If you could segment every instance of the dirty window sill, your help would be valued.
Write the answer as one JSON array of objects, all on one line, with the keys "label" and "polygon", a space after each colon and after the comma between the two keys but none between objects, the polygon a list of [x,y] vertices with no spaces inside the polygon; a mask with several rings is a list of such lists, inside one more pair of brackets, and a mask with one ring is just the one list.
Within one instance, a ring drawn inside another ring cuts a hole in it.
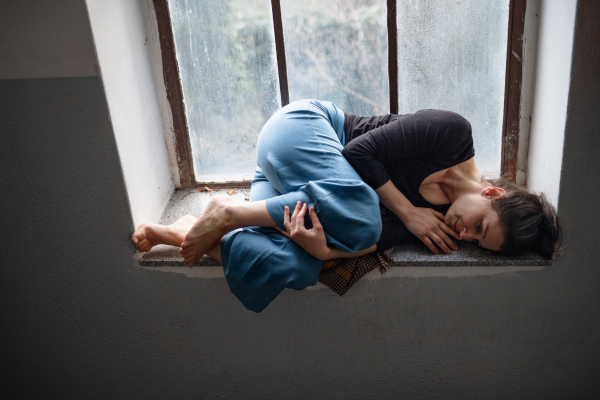
[{"label": "dirty window sill", "polygon": [[[435,255],[421,243],[414,243],[397,246],[393,255],[393,267],[465,267],[469,266],[486,267],[542,267],[551,265],[553,261],[543,259],[540,255],[531,252],[519,257],[513,257],[501,256],[491,251],[485,250],[466,242],[458,242],[459,250],[454,252],[450,255],[443,254]],[[180,217],[189,214],[198,216],[206,206],[213,196],[230,196],[227,191],[233,192],[232,188],[224,189],[218,192],[214,191],[209,193],[195,190],[179,190],[174,193],[160,221],[161,224],[170,224]],[[140,266],[147,267],[169,266],[178,267],[185,266],[179,253],[179,248],[160,244],[147,253],[137,255],[137,261]],[[195,265],[210,267],[220,266],[219,262],[205,256]],[[237,188],[236,193],[231,194],[232,198],[242,202],[249,193],[249,189]]]}]

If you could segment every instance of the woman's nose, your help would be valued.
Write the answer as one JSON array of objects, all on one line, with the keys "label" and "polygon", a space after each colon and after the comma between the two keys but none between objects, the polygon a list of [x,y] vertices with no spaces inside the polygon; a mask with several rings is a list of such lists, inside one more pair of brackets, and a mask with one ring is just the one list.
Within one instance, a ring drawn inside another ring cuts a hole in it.
[{"label": "woman's nose", "polygon": [[467,232],[467,228],[465,226],[459,234],[460,239],[463,240],[471,240],[472,238],[472,236]]}]

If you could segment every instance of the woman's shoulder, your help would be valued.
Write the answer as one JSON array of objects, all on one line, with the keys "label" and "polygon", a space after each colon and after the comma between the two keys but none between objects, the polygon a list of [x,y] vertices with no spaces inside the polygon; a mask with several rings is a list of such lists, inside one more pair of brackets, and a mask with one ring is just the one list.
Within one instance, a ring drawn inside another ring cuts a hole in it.
[{"label": "woman's shoulder", "polygon": [[459,114],[451,111],[435,109],[424,109],[411,114],[390,114],[368,117],[362,117],[351,114],[345,114],[344,130],[346,135],[346,145],[354,139],[379,128],[377,132],[389,138],[400,137],[405,139],[413,137],[420,142],[424,141],[430,149],[434,147],[442,147],[447,151],[448,147],[472,147],[473,142],[471,125],[468,120]]},{"label": "woman's shoulder", "polygon": [[470,122],[464,117],[456,112],[438,109],[426,109],[417,111],[413,114],[406,114],[399,117],[404,118],[411,116],[414,116],[414,118],[425,122],[429,125],[441,125],[454,128],[460,132],[466,132],[471,134],[472,130]]},{"label": "woman's shoulder", "polygon": [[472,128],[470,122],[464,117],[458,113],[446,110],[432,109],[425,109],[405,117],[404,115],[398,119],[404,124],[414,126],[418,131],[427,136],[432,145],[436,144],[441,147],[462,148],[473,148],[473,141]]}]

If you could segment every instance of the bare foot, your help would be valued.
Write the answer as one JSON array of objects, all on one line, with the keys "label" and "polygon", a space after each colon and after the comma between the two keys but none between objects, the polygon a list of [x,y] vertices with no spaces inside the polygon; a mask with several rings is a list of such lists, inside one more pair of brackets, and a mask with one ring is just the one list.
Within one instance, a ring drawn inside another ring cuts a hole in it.
[{"label": "bare foot", "polygon": [[137,249],[142,252],[150,251],[153,246],[161,244],[166,244],[180,247],[186,235],[196,222],[196,218],[190,215],[187,215],[180,218],[171,225],[162,225],[150,223],[142,223],[134,233],[131,240]]},{"label": "bare foot", "polygon": [[191,267],[206,253],[217,244],[224,235],[231,230],[230,227],[231,223],[228,205],[235,203],[235,200],[220,196],[212,199],[203,213],[186,235],[180,250],[186,264]]}]

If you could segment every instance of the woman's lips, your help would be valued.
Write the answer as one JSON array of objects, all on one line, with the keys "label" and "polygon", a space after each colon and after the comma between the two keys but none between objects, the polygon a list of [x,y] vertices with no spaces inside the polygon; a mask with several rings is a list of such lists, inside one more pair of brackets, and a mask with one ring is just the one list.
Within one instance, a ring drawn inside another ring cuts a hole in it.
[{"label": "woman's lips", "polygon": [[452,229],[455,231],[457,231],[456,228],[458,220],[456,220],[452,226]]}]

